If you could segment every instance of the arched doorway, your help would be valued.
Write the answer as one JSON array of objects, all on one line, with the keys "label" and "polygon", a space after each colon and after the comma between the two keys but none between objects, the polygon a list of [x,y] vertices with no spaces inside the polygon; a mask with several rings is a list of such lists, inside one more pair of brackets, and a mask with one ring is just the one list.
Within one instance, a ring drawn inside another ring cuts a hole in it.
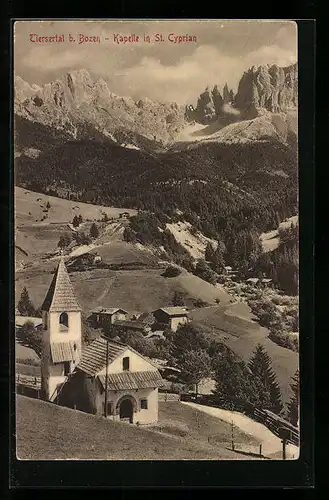
[{"label": "arched doorway", "polygon": [[129,420],[129,423],[133,423],[133,404],[131,400],[127,398],[126,398],[121,401],[119,409],[120,419],[121,420]]}]

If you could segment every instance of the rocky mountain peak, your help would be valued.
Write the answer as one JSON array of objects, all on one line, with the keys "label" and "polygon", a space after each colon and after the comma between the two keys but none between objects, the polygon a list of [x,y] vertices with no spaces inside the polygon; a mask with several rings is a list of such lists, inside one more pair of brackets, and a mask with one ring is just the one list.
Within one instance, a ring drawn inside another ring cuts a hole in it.
[{"label": "rocky mountain peak", "polygon": [[160,146],[175,139],[178,134],[185,125],[184,108],[179,106],[175,103],[164,103],[154,102],[147,98],[142,98],[135,102],[132,98],[119,96],[111,92],[105,79],[101,78],[95,81],[86,69],[78,69],[66,73],[59,78],[40,87],[30,85],[18,76],[15,80],[15,114],[27,122],[34,122],[58,131],[70,138],[78,139],[84,137],[110,138],[120,144],[126,142],[138,147],[145,146],[145,140],[155,142]]},{"label": "rocky mountain peak", "polygon": [[274,113],[285,112],[288,110],[297,108],[298,94],[298,74],[297,63],[287,67],[280,67],[276,65],[266,65],[254,66],[245,72],[240,80],[237,93],[235,97],[234,105],[244,113],[245,117],[255,117],[262,113],[263,109]]}]

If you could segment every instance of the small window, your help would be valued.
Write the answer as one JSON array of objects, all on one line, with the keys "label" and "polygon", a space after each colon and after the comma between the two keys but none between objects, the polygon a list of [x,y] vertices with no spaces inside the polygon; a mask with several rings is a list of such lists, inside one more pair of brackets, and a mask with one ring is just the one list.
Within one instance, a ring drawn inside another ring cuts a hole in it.
[{"label": "small window", "polygon": [[67,328],[68,328],[68,314],[65,312],[64,312],[60,314],[59,320],[59,324]]},{"label": "small window", "polygon": [[123,370],[125,371],[129,370],[129,357],[124,357],[123,360]]},{"label": "small window", "polygon": [[141,399],[140,402],[141,409],[146,409],[147,411],[148,407],[148,400],[146,399]]},{"label": "small window", "polygon": [[67,376],[70,372],[70,362],[66,361],[65,363],[64,361],[64,375]]}]

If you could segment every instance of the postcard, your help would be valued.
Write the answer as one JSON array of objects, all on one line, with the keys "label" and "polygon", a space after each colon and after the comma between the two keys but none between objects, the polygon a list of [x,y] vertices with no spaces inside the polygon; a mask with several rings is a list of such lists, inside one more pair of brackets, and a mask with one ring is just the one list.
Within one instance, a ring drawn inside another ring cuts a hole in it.
[{"label": "postcard", "polygon": [[14,23],[13,68],[14,75],[15,286],[16,449],[18,460],[233,460],[296,460],[299,456],[299,309],[298,196],[298,83],[297,23],[283,20],[116,20],[46,21],[18,20]]}]

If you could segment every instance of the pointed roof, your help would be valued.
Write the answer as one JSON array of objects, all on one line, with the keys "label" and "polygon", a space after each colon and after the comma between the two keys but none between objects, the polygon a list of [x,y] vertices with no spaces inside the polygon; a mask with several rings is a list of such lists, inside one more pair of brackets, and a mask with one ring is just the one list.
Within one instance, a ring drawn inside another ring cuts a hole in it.
[{"label": "pointed roof", "polygon": [[44,301],[40,310],[52,312],[75,311],[81,311],[81,308],[76,298],[73,287],[71,282],[65,265],[63,256],[62,256],[47,293]]}]

